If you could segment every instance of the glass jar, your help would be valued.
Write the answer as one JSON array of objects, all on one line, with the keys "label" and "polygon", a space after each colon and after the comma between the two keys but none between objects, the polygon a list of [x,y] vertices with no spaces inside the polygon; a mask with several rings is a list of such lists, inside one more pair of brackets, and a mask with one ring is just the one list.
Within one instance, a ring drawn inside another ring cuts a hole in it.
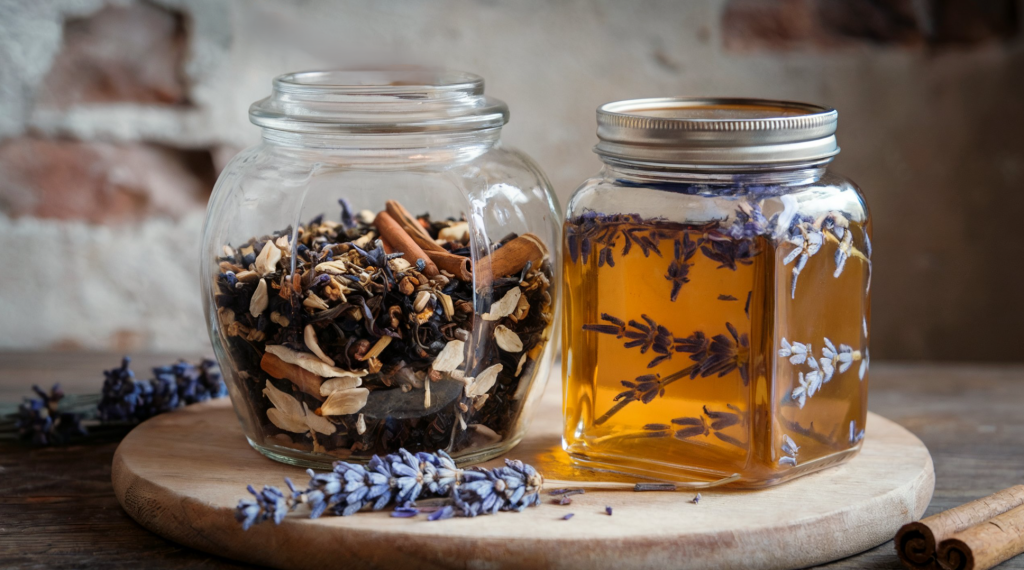
[{"label": "glass jar", "polygon": [[569,201],[564,228],[564,447],[579,465],[700,486],[728,483],[742,488],[772,485],[845,461],[859,451],[866,419],[871,252],[869,215],[863,196],[852,182],[826,169],[839,150],[835,137],[837,111],[807,104],[754,100],[662,98],[614,102],[598,109],[598,153],[604,170],[582,184]]},{"label": "glass jar", "polygon": [[339,458],[357,461],[405,448],[412,452],[444,450],[466,463],[501,455],[520,440],[549,373],[560,283],[551,276],[558,260],[559,208],[543,173],[530,158],[501,144],[499,134],[509,115],[505,103],[484,95],[483,79],[469,73],[418,69],[294,73],[275,78],[272,95],[250,106],[250,120],[262,128],[262,142],[235,157],[219,178],[209,205],[202,242],[202,286],[209,333],[246,436],[253,447],[274,460],[320,468]]}]

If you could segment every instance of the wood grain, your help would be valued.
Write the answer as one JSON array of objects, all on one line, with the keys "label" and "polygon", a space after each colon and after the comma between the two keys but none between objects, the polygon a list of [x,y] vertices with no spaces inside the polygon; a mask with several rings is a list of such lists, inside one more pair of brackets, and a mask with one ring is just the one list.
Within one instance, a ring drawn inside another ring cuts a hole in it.
[{"label": "wood grain", "polygon": [[[34,449],[0,442],[0,568],[163,569],[205,568],[219,570],[252,567],[172,543],[136,524],[118,504],[111,486],[111,461],[117,444],[111,442],[66,448]],[[937,365],[925,363],[901,364],[872,362],[870,408],[906,426],[928,446],[936,465],[936,490],[926,514],[932,515],[1021,482],[1024,466],[1024,366]],[[17,401],[28,392],[32,383],[49,384],[60,380],[71,393],[96,393],[102,378],[100,370],[117,364],[121,356],[114,354],[0,353],[0,400]],[[830,570],[902,570],[891,541],[866,552],[821,566]],[[172,356],[138,355],[136,371],[175,360]],[[1000,564],[1000,570],[1024,570],[1024,555]]]},{"label": "wood grain", "polygon": [[[900,526],[922,515],[931,497],[935,481],[931,459],[922,443],[905,429],[877,415],[868,416],[868,436],[862,452],[848,463],[779,486],[755,492],[705,490],[699,505],[690,502],[695,492],[655,493],[590,490],[563,507],[550,498],[523,513],[428,523],[424,518],[396,519],[383,512],[307,520],[300,511],[288,517],[281,526],[261,525],[244,532],[233,518],[233,508],[245,495],[245,484],[282,486],[284,477],[305,482],[303,470],[269,461],[247,446],[235,416],[226,402],[211,402],[155,418],[136,428],[122,443],[113,459],[113,487],[125,510],[142,525],[170,539],[201,550],[279,568],[309,568],[344,559],[364,568],[461,568],[480,565],[490,568],[737,568],[762,569],[802,567],[852,555],[889,540]],[[511,455],[533,464],[544,474],[562,479],[607,477],[585,471],[576,474],[560,448],[560,388],[551,381],[538,410],[538,419]],[[561,520],[568,511],[576,515],[571,521]],[[605,514],[605,506],[613,507],[614,516]]]}]

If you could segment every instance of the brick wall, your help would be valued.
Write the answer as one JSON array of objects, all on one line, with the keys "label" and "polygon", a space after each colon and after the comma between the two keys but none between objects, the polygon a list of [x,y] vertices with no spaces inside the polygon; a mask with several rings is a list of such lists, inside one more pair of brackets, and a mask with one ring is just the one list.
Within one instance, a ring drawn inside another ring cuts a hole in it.
[{"label": "brick wall", "polygon": [[0,348],[47,348],[206,350],[195,259],[204,205],[218,170],[233,153],[259,138],[245,115],[250,102],[267,94],[272,76],[289,70],[383,63],[422,63],[465,69],[485,75],[489,92],[508,101],[513,113],[504,138],[539,159],[564,202],[578,182],[597,170],[593,110],[602,102],[620,98],[671,94],[755,96],[823,102],[839,108],[842,154],[834,166],[861,183],[873,206],[876,245],[873,352],[879,358],[1024,360],[1024,298],[1019,291],[1024,278],[1024,233],[1016,230],[1024,204],[1024,51],[1021,0],[784,0],[495,2],[456,0],[386,2],[233,0],[39,0],[0,3],[0,316]]}]

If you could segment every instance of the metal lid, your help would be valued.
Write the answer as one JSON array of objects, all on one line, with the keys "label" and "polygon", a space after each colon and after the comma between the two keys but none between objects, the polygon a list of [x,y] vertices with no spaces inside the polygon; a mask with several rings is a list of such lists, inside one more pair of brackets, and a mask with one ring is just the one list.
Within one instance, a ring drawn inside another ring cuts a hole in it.
[{"label": "metal lid", "polygon": [[501,127],[508,121],[509,111],[504,102],[484,95],[484,80],[475,74],[451,70],[409,67],[369,70],[308,71],[282,75],[274,78],[272,95],[251,105],[249,112],[251,122],[264,128],[301,133],[330,133],[365,134],[469,131]]},{"label": "metal lid", "polygon": [[667,97],[618,101],[602,105],[597,112],[599,142],[594,151],[603,156],[633,162],[694,165],[711,167],[769,165],[826,161],[840,152],[835,137],[838,113],[835,109],[803,103],[753,99]]}]

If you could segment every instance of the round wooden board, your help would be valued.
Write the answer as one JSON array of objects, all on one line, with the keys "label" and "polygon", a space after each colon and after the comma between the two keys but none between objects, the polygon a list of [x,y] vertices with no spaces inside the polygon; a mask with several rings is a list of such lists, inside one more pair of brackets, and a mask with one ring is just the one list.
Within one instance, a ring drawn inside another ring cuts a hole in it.
[{"label": "round wooden board", "polygon": [[[704,490],[699,504],[692,504],[693,491],[635,493],[630,490],[592,490],[574,497],[571,506],[556,505],[545,493],[543,505],[518,513],[430,522],[422,515],[413,519],[392,518],[386,511],[308,520],[299,509],[278,526],[268,523],[243,531],[232,515],[239,499],[250,497],[244,486],[282,485],[285,476],[303,485],[307,477],[301,469],[273,462],[249,447],[229,403],[219,400],[156,417],[138,426],[122,441],[113,461],[113,485],[121,505],[141,525],[175,542],[225,557],[278,568],[576,568],[624,570],[630,568],[793,568],[826,562],[864,551],[892,538],[900,526],[922,516],[934,490],[933,462],[924,444],[908,431],[881,416],[870,413],[862,452],[847,463],[769,489],[757,491]],[[560,397],[557,378],[552,378],[530,431],[510,455],[533,464],[549,478],[598,480],[603,476],[571,467],[560,447]],[[606,515],[605,506],[613,506],[613,516]],[[569,512],[576,514],[571,520],[561,520]]]}]

